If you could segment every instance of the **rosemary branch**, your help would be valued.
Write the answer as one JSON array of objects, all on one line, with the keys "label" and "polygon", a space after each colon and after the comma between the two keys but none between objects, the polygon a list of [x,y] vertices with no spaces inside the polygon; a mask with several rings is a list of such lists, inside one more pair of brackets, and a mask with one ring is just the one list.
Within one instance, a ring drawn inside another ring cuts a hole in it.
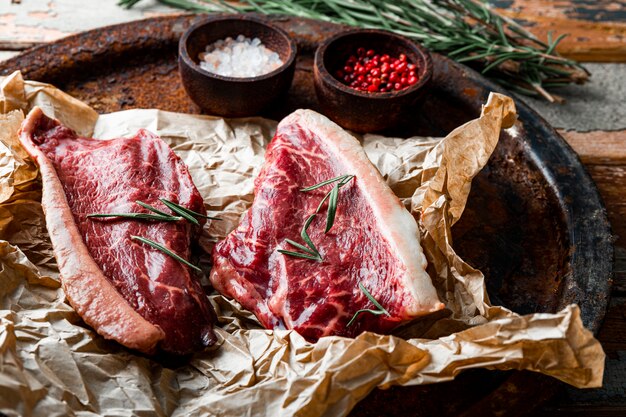
[{"label": "rosemary branch", "polygon": [[[514,21],[494,12],[488,4],[480,0],[245,0],[238,2],[226,2],[222,0],[158,0],[162,3],[175,7],[198,12],[256,12],[264,14],[279,14],[310,18],[354,26],[389,30],[414,39],[433,51],[447,54],[452,59],[475,66],[484,74],[508,88],[522,94],[540,96],[552,102],[561,101],[559,97],[548,92],[549,89],[571,83],[583,83],[588,80],[589,72],[576,61],[559,56],[555,49],[565,35],[553,39],[550,34],[546,42],[541,41]],[[118,4],[129,9],[140,0],[120,0]]]}]

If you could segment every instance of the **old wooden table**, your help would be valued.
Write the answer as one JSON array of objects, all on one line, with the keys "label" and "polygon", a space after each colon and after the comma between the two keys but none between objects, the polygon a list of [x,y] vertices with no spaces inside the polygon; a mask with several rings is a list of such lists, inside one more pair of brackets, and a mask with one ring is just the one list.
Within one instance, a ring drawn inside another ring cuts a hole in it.
[{"label": "old wooden table", "polygon": [[[550,31],[571,34],[561,45],[559,51],[564,55],[585,61],[593,75],[589,85],[564,88],[560,94],[568,101],[563,105],[553,105],[533,99],[522,98],[556,127],[578,154],[597,184],[606,204],[616,240],[615,276],[612,297],[605,321],[598,336],[607,354],[604,388],[584,391],[567,388],[537,413],[543,416],[626,416],[626,104],[626,1],[586,0],[492,0],[491,3],[508,16],[523,20],[530,30],[543,37]],[[72,33],[97,27],[163,14],[178,13],[152,0],[145,0],[129,12],[118,7],[115,0],[86,1],[80,0],[4,0],[0,6],[0,60],[8,58],[31,46],[58,39]]]}]

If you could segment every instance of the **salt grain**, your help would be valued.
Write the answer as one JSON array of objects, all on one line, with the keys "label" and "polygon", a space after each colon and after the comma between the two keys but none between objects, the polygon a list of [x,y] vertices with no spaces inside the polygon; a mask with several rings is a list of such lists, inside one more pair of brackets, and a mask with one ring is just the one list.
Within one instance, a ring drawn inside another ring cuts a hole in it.
[{"label": "salt grain", "polygon": [[219,40],[207,46],[205,52],[199,53],[200,67],[208,71],[220,75],[240,78],[253,77],[269,73],[281,66],[283,63],[278,54],[264,46],[259,38],[251,39],[239,34],[236,39],[229,37],[225,39]]}]

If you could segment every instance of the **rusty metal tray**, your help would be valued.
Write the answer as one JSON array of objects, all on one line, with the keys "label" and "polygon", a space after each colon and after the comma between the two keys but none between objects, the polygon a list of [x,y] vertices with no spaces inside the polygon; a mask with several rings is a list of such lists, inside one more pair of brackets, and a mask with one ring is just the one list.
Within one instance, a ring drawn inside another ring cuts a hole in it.
[{"label": "rusty metal tray", "polygon": [[[505,306],[519,313],[553,312],[571,303],[579,303],[585,325],[597,332],[605,313],[611,282],[613,251],[609,222],[597,189],[574,152],[545,121],[521,102],[516,101],[522,126],[515,138],[503,132],[499,144],[488,164],[474,181],[468,204],[460,222],[453,229],[455,248],[464,259],[485,273],[492,302]],[[199,109],[187,98],[179,80],[177,69],[177,46],[179,35],[199,16],[183,15],[154,18],[85,32],[33,49],[0,64],[0,74],[5,75],[20,68],[25,78],[52,83],[103,113],[132,108],[157,108],[178,112],[199,113]],[[395,387],[386,391],[376,390],[356,407],[352,416],[402,415],[439,416],[525,415],[562,385],[547,377],[526,372],[478,371],[464,372],[454,382],[422,387]],[[400,134],[444,135],[457,126],[479,115],[480,107],[490,91],[506,92],[477,73],[434,53],[434,76],[428,96]],[[312,82],[312,54],[321,40],[342,30],[341,26],[311,20],[276,16],[269,18],[296,37],[300,50],[294,82],[285,102],[264,116],[279,119],[298,107],[318,109]]]}]

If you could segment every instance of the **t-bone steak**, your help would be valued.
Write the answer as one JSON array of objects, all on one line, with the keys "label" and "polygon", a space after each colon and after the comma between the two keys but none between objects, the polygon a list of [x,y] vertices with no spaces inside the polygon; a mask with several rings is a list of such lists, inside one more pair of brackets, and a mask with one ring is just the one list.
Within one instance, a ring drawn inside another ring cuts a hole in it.
[{"label": "t-bone steak", "polygon": [[134,234],[160,243],[185,259],[189,259],[191,237],[199,228],[186,221],[168,222],[146,221],[124,218],[87,218],[89,213],[113,213],[150,212],[136,204],[137,200],[150,204],[165,212],[170,212],[158,199],[164,198],[200,213],[206,213],[201,196],[193,183],[185,165],[160,138],[142,129],[134,137],[105,140],[78,137],[75,132],[44,115],[40,109],[34,108],[21,127],[20,141],[40,169],[43,186],[42,202],[48,230],[60,271],[62,286],[69,301],[84,321],[105,337],[142,352],[154,353],[158,347],[169,353],[186,354],[214,343],[216,339],[213,329],[215,314],[196,276],[190,268],[162,252],[131,238]]},{"label": "t-bone steak", "polygon": [[[266,328],[294,329],[310,341],[329,335],[353,336],[365,330],[387,333],[403,322],[444,308],[426,271],[426,260],[420,245],[418,224],[387,185],[375,167],[371,164],[358,141],[327,118],[310,110],[299,110],[282,120],[268,148],[264,167],[255,182],[255,198],[252,206],[245,214],[239,226],[223,241],[214,248],[211,282],[219,292],[235,299],[254,314]],[[304,244],[300,236],[304,221],[316,210],[333,183],[305,193],[300,189],[343,175],[355,175],[353,179],[339,190],[335,221],[330,231],[325,234],[327,202],[306,231],[322,257],[322,261],[300,258],[278,252],[278,249],[303,252],[286,242],[286,238]],[[378,310],[360,287],[360,283],[390,315],[360,313],[349,327],[349,320],[361,309]]]}]

